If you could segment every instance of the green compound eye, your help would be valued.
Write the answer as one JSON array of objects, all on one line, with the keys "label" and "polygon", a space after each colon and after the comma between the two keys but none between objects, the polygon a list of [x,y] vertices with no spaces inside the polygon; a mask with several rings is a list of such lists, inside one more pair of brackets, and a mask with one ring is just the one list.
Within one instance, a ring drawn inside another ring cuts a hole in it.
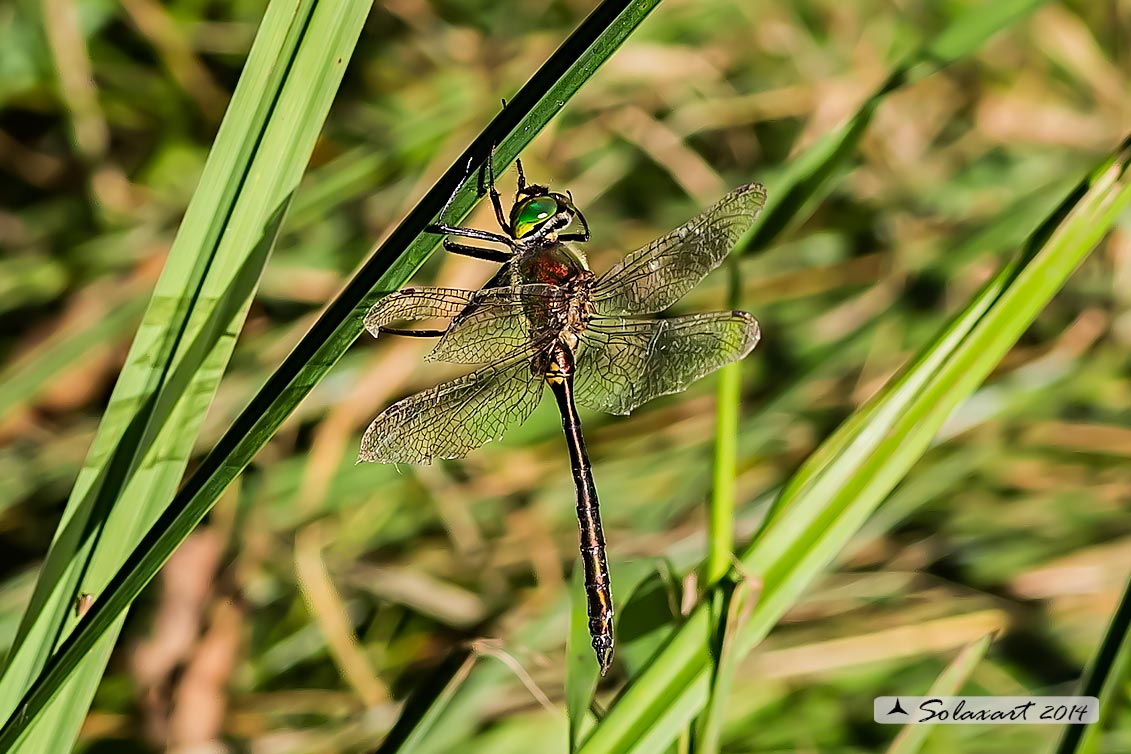
[{"label": "green compound eye", "polygon": [[548,196],[544,196],[528,200],[519,206],[514,222],[514,230],[516,237],[521,238],[531,233],[558,211],[559,207],[557,200]]}]

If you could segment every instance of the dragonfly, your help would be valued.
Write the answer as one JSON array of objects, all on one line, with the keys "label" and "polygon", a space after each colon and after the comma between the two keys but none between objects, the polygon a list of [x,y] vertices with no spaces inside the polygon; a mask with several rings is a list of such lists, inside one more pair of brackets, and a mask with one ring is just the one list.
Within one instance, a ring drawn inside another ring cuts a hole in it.
[{"label": "dragonfly", "polygon": [[[749,354],[760,340],[759,323],[749,312],[733,310],[657,318],[720,264],[757,217],[767,197],[760,183],[741,186],[683,225],[631,253],[602,274],[594,275],[579,245],[591,240],[589,225],[569,194],[526,182],[521,160],[517,160],[517,192],[508,214],[494,183],[493,155],[487,161],[490,198],[501,233],[444,223],[453,196],[428,231],[443,235],[446,251],[502,264],[493,277],[479,291],[440,287],[409,287],[380,299],[365,316],[365,328],[375,337],[385,333],[439,339],[425,359],[474,366],[470,373],[396,401],[375,418],[362,437],[359,460],[396,464],[428,464],[437,459],[455,459],[498,438],[532,414],[548,385],[560,412],[575,488],[589,633],[602,677],[609,671],[614,653],[613,602],[596,486],[581,427],[577,405],[620,416],[659,396],[681,391],[700,378]],[[403,326],[443,320],[447,325],[433,329]],[[472,245],[464,238],[488,243]]]}]

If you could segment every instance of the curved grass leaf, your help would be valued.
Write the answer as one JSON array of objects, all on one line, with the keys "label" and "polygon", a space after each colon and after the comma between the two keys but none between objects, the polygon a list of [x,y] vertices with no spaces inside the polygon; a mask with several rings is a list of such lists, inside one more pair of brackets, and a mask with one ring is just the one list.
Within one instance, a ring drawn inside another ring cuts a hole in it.
[{"label": "curved grass leaf", "polygon": [[580,744],[585,728],[593,722],[590,707],[599,680],[597,667],[593,661],[588,624],[587,596],[584,584],[583,569],[575,568],[571,581],[570,625],[566,645],[566,662],[565,697],[567,717],[569,724],[569,751],[575,751]]},{"label": "curved grass leaf", "polygon": [[1005,0],[1001,2],[980,4],[964,14],[910,56],[889,74],[878,88],[843,126],[823,137],[790,165],[784,174],[768,186],[766,205],[753,232],[740,244],[735,253],[752,253],[765,249],[787,228],[801,225],[828,190],[829,182],[855,150],[878,108],[889,94],[939,71],[945,66],[974,52],[992,35],[1010,26],[1049,0]]},{"label": "curved grass leaf", "polygon": [[144,298],[129,298],[79,329],[70,331],[61,331],[20,360],[0,372],[0,419],[4,418],[9,412],[31,400],[53,379],[84,357],[91,350],[102,343],[124,340],[140,318],[144,310]]},{"label": "curved grass leaf", "polygon": [[[936,679],[925,695],[930,696],[954,696],[960,691],[988,650],[993,640],[993,634],[988,634],[963,648]],[[886,754],[914,754],[919,751],[935,726],[931,725],[905,725],[886,751]]]},{"label": "curved grass leaf", "polygon": [[[464,178],[469,165],[482,161],[494,144],[501,164],[509,163],[657,4],[659,0],[606,0],[586,19],[436,183],[341,292],[230,427],[122,565],[96,594],[94,604],[48,662],[43,652],[24,668],[23,677],[29,679],[42,667],[39,674],[0,730],[0,751],[6,750],[24,733],[96,643],[108,654],[111,642],[99,639],[117,624],[126,608],[210,509],[220,495],[304,397],[327,372],[361,332],[363,314],[376,299],[403,284],[436,246],[438,238],[421,234]],[[449,211],[460,218],[469,211],[478,193],[475,185],[463,185]],[[74,586],[64,589],[54,603],[55,611],[66,613]],[[313,83],[320,94],[332,93],[334,88],[326,81]],[[321,51],[324,60],[343,62],[329,47]],[[223,192],[226,187],[201,184],[200,191]]]},{"label": "curved grass leaf", "polygon": [[1129,582],[1118,607],[1112,618],[1104,637],[1093,658],[1078,692],[1082,696],[1096,696],[1099,700],[1099,721],[1089,725],[1065,725],[1062,736],[1055,750],[1056,754],[1071,754],[1100,752],[1103,735],[1126,703],[1127,680],[1131,671],[1131,582]]},{"label": "curved grass leaf", "polygon": [[[661,645],[672,621],[678,614],[680,584],[674,583],[671,577],[677,571],[667,560],[641,559],[610,562],[611,579],[617,586],[619,606],[614,617],[618,661],[630,669],[638,658],[645,660]],[[588,628],[588,607],[582,570],[576,567],[570,609],[570,631],[567,638],[567,673],[565,685],[570,751],[576,750],[583,739],[583,733],[595,722],[591,707],[599,680],[597,666],[594,662]]]},{"label": "curved grass leaf", "polygon": [[715,626],[716,646],[710,684],[710,693],[703,713],[696,722],[694,744],[694,751],[698,754],[718,754],[721,750],[721,737],[731,690],[742,657],[737,647],[737,640],[755,605],[760,591],[760,585],[744,580],[740,580],[712,592],[711,619]]},{"label": "curved grass leaf", "polygon": [[[718,371],[716,395],[716,423],[712,487],[708,510],[708,548],[704,571],[704,585],[710,585],[724,577],[731,567],[734,556],[734,521],[736,501],[736,475],[738,459],[738,436],[741,405],[741,363],[735,362]],[[732,309],[740,308],[739,296],[742,285],[733,258],[729,266],[729,286],[727,306]]]},{"label": "curved grass leaf", "polygon": [[416,687],[413,694],[406,704],[397,722],[386,736],[376,754],[386,754],[392,752],[416,752],[447,713],[450,704],[463,687],[477,660],[476,656],[463,649],[448,656],[443,663],[431,673],[426,682]]},{"label": "curved grass leaf", "polygon": [[[1080,184],[1036,231],[1018,260],[1005,266],[932,343],[880,393],[851,417],[811,456],[786,485],[773,512],[741,560],[744,570],[765,581],[761,598],[738,644],[742,656],[766,636],[774,624],[822,569],[833,560],[864,521],[918,459],[954,408],[975,390],[1131,202],[1131,138],[1115,154]],[[711,663],[710,600],[705,600],[622,696],[579,750],[586,753],[663,751],[707,702]]]},{"label": "curved grass leaf", "polygon": [[344,3],[274,3],[268,10],[212,152],[136,336],[89,454],[80,472],[0,680],[0,705],[10,722],[1,748],[7,752],[25,732],[20,751],[68,751],[76,736],[124,619],[121,609],[106,626],[105,635],[73,659],[71,672],[57,677],[51,693],[62,692],[32,727],[50,695],[42,696],[33,713],[21,698],[49,663],[48,658],[77,621],[71,610],[77,594],[91,594],[96,605],[112,576],[172,498],[234,343],[292,194],[299,181],[368,10],[361,0]]}]

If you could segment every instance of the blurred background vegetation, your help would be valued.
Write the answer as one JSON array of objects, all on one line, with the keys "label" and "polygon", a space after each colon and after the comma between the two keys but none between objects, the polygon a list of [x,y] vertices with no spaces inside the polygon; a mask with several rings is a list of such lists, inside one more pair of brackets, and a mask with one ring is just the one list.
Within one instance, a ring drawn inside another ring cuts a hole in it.
[{"label": "blurred background vegetation", "polygon": [[[164,751],[353,752],[371,749],[395,720],[399,699],[452,645],[480,639],[481,663],[509,663],[465,751],[564,751],[563,678],[568,582],[577,554],[572,485],[557,414],[548,400],[524,426],[462,462],[410,469],[354,464],[360,431],[390,401],[456,372],[421,360],[428,343],[364,338],[320,384],[174,558],[131,615],[82,734],[82,751]],[[896,733],[870,723],[873,695],[924,692],[958,648],[995,629],[1002,635],[972,678],[983,694],[1070,693],[1122,591],[1131,563],[1131,390],[1131,228],[1125,222],[1086,263],[985,386],[953,416],[943,434],[836,566],[741,667],[723,740],[727,751],[876,751]],[[71,487],[200,171],[263,11],[264,1],[30,0],[0,6],[0,646],[10,643]],[[1131,1],[1050,3],[992,39],[975,55],[888,97],[833,192],[810,219],[765,253],[741,261],[742,304],[763,322],[764,342],[744,364],[738,534],[749,537],[783,479],[965,302],[1077,180],[1131,128]],[[594,229],[589,258],[598,271],[744,181],[771,182],[804,149],[855,111],[900,58],[972,1],[667,0],[523,154],[528,177],[570,190]],[[480,0],[389,0],[374,7],[197,445],[204,454],[352,271],[593,5],[589,0],[497,4]],[[621,418],[583,414],[613,561],[663,559],[678,574],[702,558],[714,420],[712,378]],[[1015,752],[1052,740],[1054,728],[939,727],[928,751]],[[485,262],[435,254],[416,281],[477,288],[492,272]],[[726,275],[711,276],[679,308],[721,308],[726,298]],[[490,227],[490,207],[480,205],[468,224]],[[1131,752],[1131,734],[1110,741]]]}]

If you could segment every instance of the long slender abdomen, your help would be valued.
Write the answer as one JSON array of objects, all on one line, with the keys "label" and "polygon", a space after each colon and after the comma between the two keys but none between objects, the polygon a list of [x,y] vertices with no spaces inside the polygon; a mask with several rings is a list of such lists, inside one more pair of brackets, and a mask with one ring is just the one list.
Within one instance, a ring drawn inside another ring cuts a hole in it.
[{"label": "long slender abdomen", "polygon": [[556,398],[561,415],[577,494],[577,513],[580,535],[580,548],[586,592],[590,634],[602,675],[606,674],[611,664],[614,646],[612,625],[613,603],[597,494],[573,395],[574,362],[572,353],[564,343],[555,344],[548,361],[545,378]]}]

